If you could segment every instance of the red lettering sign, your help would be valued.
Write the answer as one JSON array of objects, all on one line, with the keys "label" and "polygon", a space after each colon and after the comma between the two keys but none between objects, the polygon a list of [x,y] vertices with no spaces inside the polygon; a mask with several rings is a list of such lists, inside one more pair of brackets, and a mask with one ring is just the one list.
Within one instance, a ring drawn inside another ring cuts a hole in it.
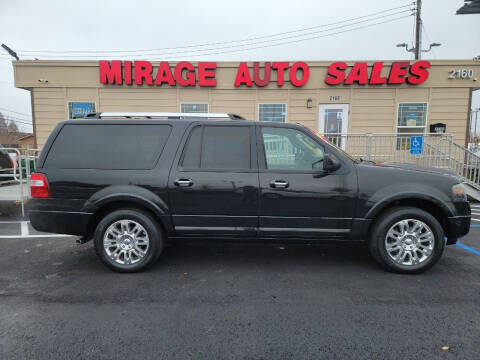
[{"label": "red lettering sign", "polygon": [[345,78],[345,74],[344,70],[346,70],[347,66],[348,65],[344,62],[333,62],[329,67],[327,73],[328,71],[328,76],[326,77],[325,82],[330,85],[337,85],[343,82]]},{"label": "red lettering sign", "polygon": [[198,82],[199,86],[212,87],[216,86],[217,84],[215,77],[216,63],[214,62],[199,62],[198,67],[198,74],[199,80]]},{"label": "red lettering sign", "polygon": [[390,73],[387,82],[389,84],[401,84],[405,82],[405,77],[403,77],[407,74],[409,66],[409,61],[404,61],[406,62],[394,62],[391,67]]},{"label": "red lettering sign", "polygon": [[381,77],[381,72],[383,68],[383,62],[377,62],[373,65],[369,84],[374,85],[379,84],[383,84],[385,83],[387,79],[383,77]]},{"label": "red lettering sign", "polygon": [[[196,84],[196,80],[195,69],[193,65],[189,62],[180,62],[176,65],[174,73],[177,83],[181,86],[195,86]],[[185,77],[182,76],[185,74]]]},{"label": "red lettering sign", "polygon": [[146,61],[135,61],[134,64],[134,70],[135,84],[140,85],[142,86],[144,79],[147,85],[151,85],[153,84],[152,73],[152,65],[150,62]]},{"label": "red lettering sign", "polygon": [[272,67],[277,70],[277,86],[281,87],[282,86],[284,85],[284,71],[289,67],[289,63],[287,62],[273,62],[273,63]]},{"label": "red lettering sign", "polygon": [[250,76],[249,69],[246,63],[247,62],[241,62],[238,68],[236,78],[234,84],[235,87],[239,87],[241,85],[245,85],[249,87],[253,86],[252,85],[252,81]]},{"label": "red lettering sign", "polygon": [[132,85],[132,62],[130,61],[125,61],[124,64],[124,73],[125,83],[128,85]]},{"label": "red lettering sign", "polygon": [[[290,70],[290,81],[293,85],[297,87],[301,87],[305,85],[307,82],[309,78],[309,68],[307,64],[303,62],[297,62],[292,65],[292,66]],[[300,79],[297,78],[297,72],[298,70],[302,70],[303,75],[304,76]]]},{"label": "red lettering sign", "polygon": [[354,84],[352,83],[357,83],[361,85],[364,85],[368,83],[368,72],[367,63],[363,62],[357,62],[359,63],[355,63],[352,69],[346,79],[344,83],[347,85]]},{"label": "red lettering sign", "polygon": [[[168,62],[160,62],[155,80],[155,84],[156,86],[160,86],[164,83],[166,83],[171,86],[175,86],[175,80],[172,73],[169,65]],[[137,80],[137,76],[135,76],[136,82]]]},{"label": "red lettering sign", "polygon": [[[130,85],[163,85],[188,87],[189,86],[212,87],[218,86],[215,74],[217,66],[216,62],[199,62],[197,68],[190,62],[183,61],[178,63],[173,70],[168,62],[160,62],[158,68],[154,69],[150,61],[129,61],[111,60],[113,61],[101,60],[98,65],[101,84]],[[426,81],[429,76],[428,70],[431,66],[428,61],[417,61],[410,65],[410,61],[398,61],[391,64],[388,76],[381,76],[384,71],[384,62],[377,62],[373,63],[370,70],[367,62],[356,62],[350,69],[345,62],[334,62],[328,67],[325,83],[329,85],[351,85],[355,84],[362,85],[398,85],[406,83],[413,85],[417,85]],[[263,68],[263,78],[261,74],[261,66],[259,62],[253,62],[253,79],[249,68],[246,62],[240,62],[234,82],[234,87],[246,86],[251,88],[254,84],[260,88],[270,84],[273,70],[277,72],[277,86],[282,87],[285,82],[285,71],[289,69],[289,82],[296,87],[305,86],[309,80],[310,72],[309,66],[304,62],[296,62],[290,67],[289,62],[265,62]]]},{"label": "red lettering sign", "polygon": [[265,62],[264,69],[264,75],[263,79],[260,79],[260,75],[259,62],[254,62],[254,81],[257,86],[262,87],[268,85],[270,81],[271,73],[271,63],[269,62]]},{"label": "red lettering sign", "polygon": [[412,76],[407,77],[407,81],[409,84],[416,85],[422,83],[428,79],[429,75],[428,71],[425,69],[427,69],[431,66],[429,62],[427,61],[416,61],[410,68],[410,73]]},{"label": "red lettering sign", "polygon": [[430,66],[429,61],[417,61],[410,66],[410,62],[405,61],[393,62],[391,66],[388,78],[382,77],[381,74],[384,66],[384,62],[375,62],[372,67],[370,75],[368,71],[367,63],[363,62],[356,62],[348,72],[347,68],[347,64],[343,62],[337,62],[333,63],[329,66],[325,80],[327,84],[331,85],[346,84],[344,85],[357,84],[364,85],[368,84],[373,85],[379,85],[383,84],[396,85],[402,84],[406,82],[410,84],[415,85],[422,83],[428,79],[429,74],[427,70]]},{"label": "red lettering sign", "polygon": [[99,62],[100,78],[100,82],[103,84],[113,84],[122,85],[122,62],[118,60],[113,60],[110,65],[108,61],[102,60]]}]

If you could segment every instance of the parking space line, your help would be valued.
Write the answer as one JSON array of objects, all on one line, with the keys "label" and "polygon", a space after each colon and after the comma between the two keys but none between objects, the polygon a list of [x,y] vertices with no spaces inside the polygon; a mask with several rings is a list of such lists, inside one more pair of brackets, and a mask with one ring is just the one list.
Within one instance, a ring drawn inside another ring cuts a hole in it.
[{"label": "parking space line", "polygon": [[21,233],[16,235],[0,235],[0,239],[16,239],[39,238],[47,238],[68,237],[73,237],[73,235],[59,234],[50,234],[46,233],[40,234],[30,234],[29,225],[30,221],[2,221],[0,224],[19,224],[20,226]]},{"label": "parking space line", "polygon": [[29,235],[28,222],[26,221],[22,221],[21,224],[21,236],[25,236]]},{"label": "parking space line", "polygon": [[480,251],[477,250],[463,244],[459,242],[457,242],[456,245],[457,246],[470,252],[476,255],[480,256]]},{"label": "parking space line", "polygon": [[46,238],[65,237],[73,237],[73,235],[57,234],[40,234],[36,235],[34,234],[31,234],[27,235],[23,235],[25,236],[19,235],[0,235],[0,239],[10,239],[14,238],[16,239],[35,238]]}]

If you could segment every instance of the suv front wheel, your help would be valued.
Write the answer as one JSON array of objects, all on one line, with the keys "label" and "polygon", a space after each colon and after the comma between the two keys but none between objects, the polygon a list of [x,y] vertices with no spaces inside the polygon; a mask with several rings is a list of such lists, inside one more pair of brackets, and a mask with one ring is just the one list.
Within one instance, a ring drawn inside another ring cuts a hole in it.
[{"label": "suv front wheel", "polygon": [[163,248],[163,235],[161,230],[157,223],[150,214],[136,209],[121,209],[108,214],[99,222],[96,228],[94,238],[95,248],[97,254],[105,265],[114,270],[120,272],[134,272],[141,271],[152,265],[158,258]]},{"label": "suv front wheel", "polygon": [[436,218],[424,210],[412,207],[397,207],[389,210],[382,214],[374,223],[370,236],[369,242],[370,252],[375,260],[386,269],[389,271],[400,273],[420,273],[428,269],[436,263],[440,258],[445,248],[444,233],[442,227]]}]

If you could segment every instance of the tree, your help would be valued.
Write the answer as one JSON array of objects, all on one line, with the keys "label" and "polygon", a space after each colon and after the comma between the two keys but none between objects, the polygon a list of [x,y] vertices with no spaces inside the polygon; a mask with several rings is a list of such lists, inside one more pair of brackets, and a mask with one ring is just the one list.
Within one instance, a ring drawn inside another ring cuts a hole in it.
[{"label": "tree", "polygon": [[0,111],[0,133],[6,133],[8,130],[8,125],[6,117]]},{"label": "tree", "polygon": [[7,126],[7,129],[9,133],[18,133],[19,131],[17,124],[13,121],[11,119]]}]

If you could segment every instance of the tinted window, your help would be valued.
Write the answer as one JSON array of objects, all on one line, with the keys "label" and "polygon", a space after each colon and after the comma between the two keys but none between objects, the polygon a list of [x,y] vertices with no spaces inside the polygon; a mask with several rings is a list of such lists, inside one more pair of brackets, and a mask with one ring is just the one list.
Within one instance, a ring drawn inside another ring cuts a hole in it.
[{"label": "tinted window", "polygon": [[199,125],[193,129],[189,138],[188,143],[185,149],[183,161],[182,166],[188,169],[198,169],[200,166],[201,139],[202,133],[202,129]]},{"label": "tinted window", "polygon": [[195,128],[192,133],[184,153],[183,167],[192,169],[199,168],[208,169],[250,169],[250,127],[228,126],[205,126]]},{"label": "tinted window", "polygon": [[171,131],[170,125],[106,125],[102,124],[94,125],[83,125],[69,124],[64,126],[54,142],[49,152],[45,163],[46,167],[68,168],[113,169],[152,169],[163,148]]},{"label": "tinted window", "polygon": [[267,169],[272,169],[308,171],[323,169],[324,148],[308,136],[298,130],[285,128],[274,128],[264,127],[262,130]]}]

